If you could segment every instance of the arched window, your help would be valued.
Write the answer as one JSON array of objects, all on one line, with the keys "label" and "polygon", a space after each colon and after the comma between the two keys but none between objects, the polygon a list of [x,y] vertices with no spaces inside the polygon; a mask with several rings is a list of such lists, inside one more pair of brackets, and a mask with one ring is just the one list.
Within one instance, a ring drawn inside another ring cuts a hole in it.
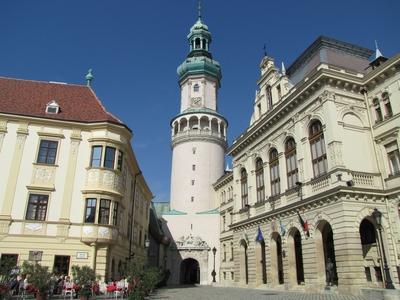
[{"label": "arched window", "polygon": [[226,244],[223,244],[223,261],[226,261]]},{"label": "arched window", "polygon": [[375,122],[378,123],[382,121],[383,120],[382,113],[379,102],[378,98],[374,98],[373,101],[373,105],[375,113]]},{"label": "arched window", "polygon": [[270,173],[271,194],[271,196],[279,195],[280,193],[280,181],[279,168],[279,164],[278,151],[274,148],[270,151],[269,155]]},{"label": "arched window", "polygon": [[241,171],[241,192],[242,204],[242,208],[245,208],[248,203],[248,191],[247,174],[246,169],[243,168]]},{"label": "arched window", "polygon": [[195,49],[200,49],[200,38],[196,38],[195,41]]},{"label": "arched window", "polygon": [[261,158],[257,158],[256,163],[256,182],[257,198],[257,202],[260,202],[265,200],[265,194],[264,181],[264,177],[263,162]]},{"label": "arched window", "polygon": [[270,87],[269,84],[266,88],[266,97],[267,101],[268,109],[271,110],[273,106],[272,97],[271,85]]},{"label": "arched window", "polygon": [[233,198],[233,189],[234,188],[230,187],[228,189],[228,201],[231,201]]},{"label": "arched window", "polygon": [[196,83],[193,87],[193,91],[195,92],[199,92],[199,84]]},{"label": "arched window", "polygon": [[297,163],[296,148],[296,144],[293,138],[289,138],[286,142],[285,145],[285,149],[286,165],[287,171],[288,189],[290,189],[296,186],[296,182],[298,181],[298,170]]},{"label": "arched window", "polygon": [[312,161],[314,176],[314,178],[326,173],[328,168],[327,163],[326,149],[325,147],[324,136],[322,128],[322,124],[318,121],[314,121],[311,125],[309,129],[309,140],[311,149]]},{"label": "arched window", "polygon": [[389,95],[386,91],[385,93],[382,94],[382,98],[385,109],[385,118],[387,118],[392,117],[393,113],[391,106]]}]

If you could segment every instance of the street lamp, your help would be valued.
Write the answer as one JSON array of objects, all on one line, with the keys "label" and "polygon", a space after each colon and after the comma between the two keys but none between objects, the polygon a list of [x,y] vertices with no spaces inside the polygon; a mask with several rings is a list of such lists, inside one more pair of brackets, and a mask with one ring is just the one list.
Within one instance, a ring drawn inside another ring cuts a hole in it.
[{"label": "street lamp", "polygon": [[294,183],[296,184],[298,191],[298,196],[300,197],[300,201],[301,201],[303,200],[302,195],[303,197],[302,188],[303,183],[298,181]]},{"label": "street lamp", "polygon": [[379,238],[382,251],[383,261],[383,267],[385,279],[385,288],[388,289],[394,289],[394,286],[392,282],[390,274],[388,265],[387,264],[386,254],[385,252],[384,245],[382,237],[382,214],[376,207],[372,213],[372,216],[377,224],[377,228],[379,233]]},{"label": "street lamp", "polygon": [[145,248],[148,249],[150,245],[150,240],[147,238],[146,237],[145,244]]},{"label": "street lamp", "polygon": [[215,263],[215,257],[217,250],[214,246],[212,250],[213,254],[213,270],[211,274],[213,278],[213,281],[211,281],[215,283],[216,281],[215,276],[216,278]]}]

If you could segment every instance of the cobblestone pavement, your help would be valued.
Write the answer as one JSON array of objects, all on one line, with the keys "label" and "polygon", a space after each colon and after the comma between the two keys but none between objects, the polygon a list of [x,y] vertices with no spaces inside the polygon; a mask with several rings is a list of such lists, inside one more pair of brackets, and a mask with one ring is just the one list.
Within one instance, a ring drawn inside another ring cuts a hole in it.
[{"label": "cobblestone pavement", "polygon": [[341,296],[331,293],[317,294],[313,294],[301,292],[274,291],[270,290],[251,289],[224,287],[200,286],[181,286],[177,287],[171,287],[159,289],[152,295],[150,297],[151,300],[164,300],[168,299],[179,300],[200,300],[205,299],[209,300],[213,299],[232,300],[256,300],[260,299],[267,300],[366,300],[362,297],[352,296]]}]

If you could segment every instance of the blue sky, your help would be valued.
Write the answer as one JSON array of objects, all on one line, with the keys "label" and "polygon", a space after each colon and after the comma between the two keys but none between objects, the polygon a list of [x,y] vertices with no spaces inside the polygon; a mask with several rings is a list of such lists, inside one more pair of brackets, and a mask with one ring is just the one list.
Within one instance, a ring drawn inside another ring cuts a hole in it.
[{"label": "blue sky", "polygon": [[[132,144],[146,179],[157,201],[169,201],[171,151],[169,122],[179,111],[179,92],[176,69],[188,53],[186,36],[197,17],[197,0],[107,0],[42,0],[34,1],[4,0],[0,3],[0,76],[28,79],[84,84],[84,76],[89,68],[93,68],[95,77],[93,88],[108,110],[125,122],[134,132]],[[399,24],[400,1],[340,0],[333,1],[303,0],[272,1],[260,0],[243,1],[235,0],[203,0],[203,19],[208,26],[213,36],[211,48],[214,58],[220,62],[223,74],[222,85],[219,95],[219,110],[229,121],[228,136],[230,144],[249,124],[259,70],[258,66],[263,54],[263,45],[266,44],[268,54],[274,57],[278,66],[283,59],[287,68],[299,54],[321,34],[373,49],[375,38],[383,54],[389,57],[400,51]]]}]

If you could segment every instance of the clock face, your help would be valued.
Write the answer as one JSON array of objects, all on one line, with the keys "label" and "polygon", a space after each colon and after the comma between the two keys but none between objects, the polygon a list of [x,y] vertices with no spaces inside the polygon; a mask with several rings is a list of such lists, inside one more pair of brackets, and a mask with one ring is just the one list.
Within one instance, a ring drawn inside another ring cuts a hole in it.
[{"label": "clock face", "polygon": [[193,97],[192,99],[191,97],[191,102],[192,106],[196,106],[197,107],[201,105],[201,99],[202,101],[201,97]]}]

